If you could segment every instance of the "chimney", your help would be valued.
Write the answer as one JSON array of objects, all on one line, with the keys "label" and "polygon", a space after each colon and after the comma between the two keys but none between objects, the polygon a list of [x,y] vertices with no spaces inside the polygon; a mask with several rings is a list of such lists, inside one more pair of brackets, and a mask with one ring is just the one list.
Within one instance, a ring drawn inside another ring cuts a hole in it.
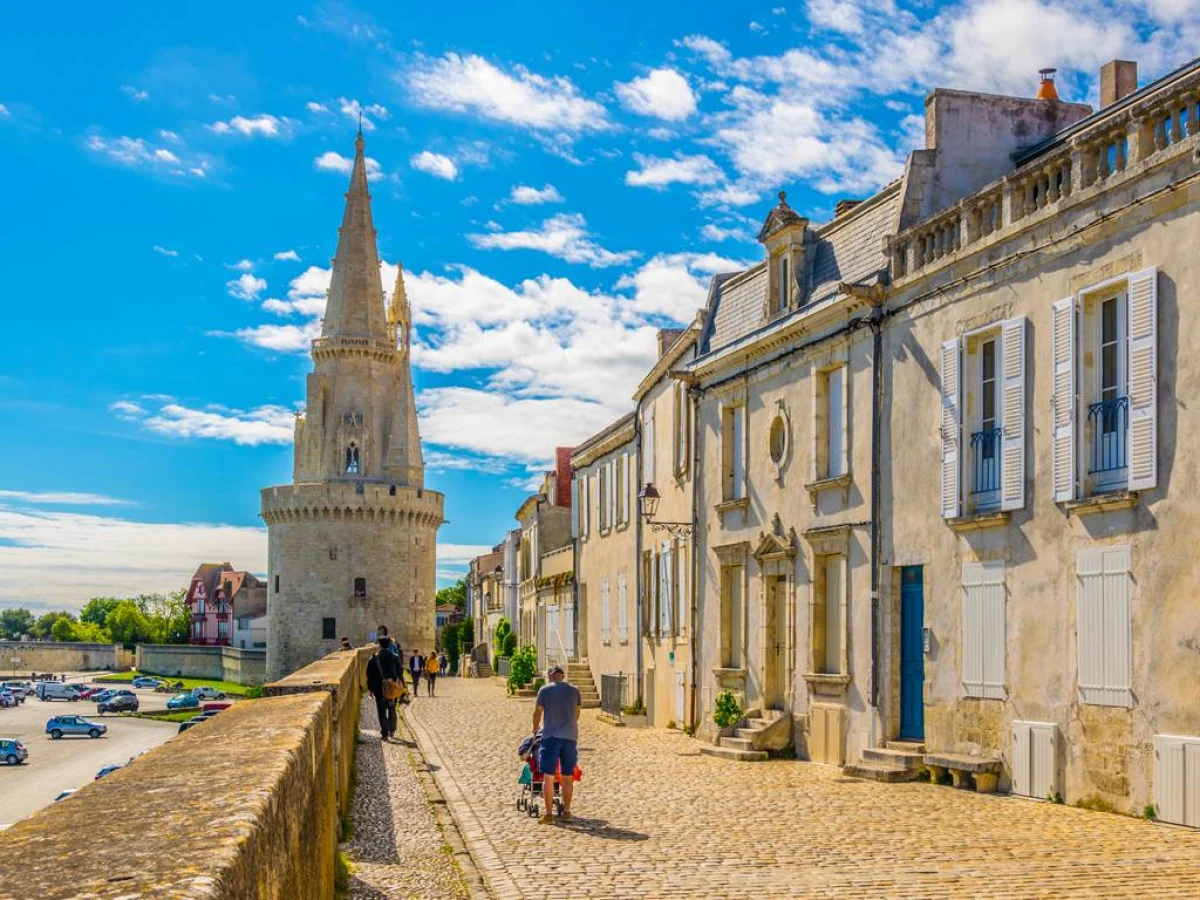
[{"label": "chimney", "polygon": [[1056,72],[1056,68],[1044,68],[1039,70],[1041,81],[1037,92],[1034,98],[1041,100],[1058,101],[1059,97],[1055,86],[1054,79]]},{"label": "chimney", "polygon": [[1138,87],[1137,80],[1137,61],[1114,60],[1107,63],[1101,68],[1100,77],[1100,109],[1106,108],[1136,91]]},{"label": "chimney", "polygon": [[863,201],[855,199],[841,199],[836,203],[835,210],[835,218],[839,217],[857,207]]},{"label": "chimney", "polygon": [[554,506],[570,508],[571,504],[571,485],[573,474],[573,469],[571,462],[572,447],[557,447],[555,451],[556,475],[556,495],[551,501]]}]

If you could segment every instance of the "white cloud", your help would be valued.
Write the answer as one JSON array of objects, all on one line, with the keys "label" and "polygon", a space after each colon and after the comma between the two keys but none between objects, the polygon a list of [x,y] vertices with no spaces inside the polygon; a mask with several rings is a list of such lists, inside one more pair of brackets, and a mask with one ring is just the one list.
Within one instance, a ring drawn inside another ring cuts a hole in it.
[{"label": "white cloud", "polygon": [[412,168],[446,180],[456,180],[458,173],[458,167],[452,159],[446,156],[426,150],[412,156],[409,161]]},{"label": "white cloud", "polygon": [[267,281],[247,272],[240,275],[237,279],[226,282],[227,291],[231,297],[247,301],[255,301],[258,297],[267,287]]},{"label": "white cloud", "polygon": [[593,267],[603,267],[625,263],[639,255],[636,251],[613,252],[602,247],[594,241],[586,228],[586,221],[582,215],[577,213],[562,213],[545,220],[538,229],[507,232],[500,231],[487,234],[470,234],[466,236],[472,245],[479,248],[508,250],[521,249],[537,250],[572,263],[585,263]]},{"label": "white cloud", "polygon": [[321,114],[329,112],[328,108],[324,105],[318,102],[312,101],[306,102],[306,109],[311,112]]},{"label": "white cloud", "polygon": [[182,142],[180,136],[176,133],[172,131],[163,129],[158,132],[159,137],[169,142],[176,143]]},{"label": "white cloud", "polygon": [[608,128],[607,113],[603,106],[582,96],[572,81],[564,76],[543,77],[519,65],[508,73],[480,56],[448,53],[441,57],[417,56],[403,77],[412,98],[419,105],[428,108],[475,114],[484,119],[569,135]]},{"label": "white cloud", "polygon": [[741,241],[748,241],[753,239],[753,235],[745,228],[738,226],[728,227],[711,222],[705,224],[701,229],[701,235],[704,239],[716,242],[720,242],[730,239]]},{"label": "white cloud", "polygon": [[374,119],[387,120],[390,114],[387,108],[377,103],[363,105],[356,99],[339,97],[337,102],[341,113],[347,118],[356,124],[361,120],[361,126],[364,132],[369,132],[375,130],[376,126]]},{"label": "white cloud", "polygon": [[267,114],[262,114],[251,118],[236,116],[228,121],[218,121],[209,126],[210,130],[218,134],[224,134],[239,133],[245,136],[252,136],[259,135],[270,138],[282,136],[290,122],[287,118],[281,118]]},{"label": "white cloud", "polygon": [[179,253],[177,250],[165,248],[159,245],[153,245],[153,252],[169,257],[178,257]]},{"label": "white cloud", "polygon": [[0,103],[0,118],[8,118],[12,116],[8,108],[4,103]]},{"label": "white cloud", "polygon": [[8,602],[41,611],[79,608],[93,596],[128,596],[144,592],[168,592],[184,587],[199,560],[225,560],[252,571],[263,571],[266,563],[266,529],[216,524],[188,523],[144,523],[116,517],[82,514],[0,509],[0,595]]},{"label": "white cloud", "polygon": [[627,172],[625,178],[626,185],[649,187],[656,189],[662,189],[674,183],[701,185],[712,185],[724,180],[724,173],[707,155],[678,155],[673,158],[661,158],[635,153],[634,158],[641,169]]},{"label": "white cloud", "polygon": [[294,249],[290,249],[285,251],[280,251],[273,254],[273,258],[278,261],[300,261],[300,257]]},{"label": "white cloud", "polygon": [[237,445],[254,446],[269,444],[286,444],[292,441],[294,430],[294,410],[275,405],[264,405],[247,410],[230,409],[218,406],[196,409],[172,401],[162,403],[152,411],[139,404],[129,404],[137,407],[140,412],[130,413],[111,407],[123,420],[136,422],[150,432],[177,438],[200,438],[231,441]]},{"label": "white cloud", "polygon": [[759,33],[765,32],[765,27],[761,24],[756,21],[751,21],[748,26],[751,31]]},{"label": "white cloud", "polygon": [[251,260],[244,258],[235,263],[227,265],[226,268],[243,272],[248,272],[252,271],[254,264]]},{"label": "white cloud", "polygon": [[682,121],[691,116],[697,110],[697,96],[683,75],[671,68],[659,68],[642,77],[636,78],[627,83],[616,83],[614,87],[618,97],[625,108],[641,115],[652,116],[669,121]]},{"label": "white cloud", "polygon": [[520,205],[536,205],[548,203],[560,203],[565,199],[553,185],[547,184],[541,189],[524,185],[513,186],[509,199],[513,203]]},{"label": "white cloud", "polygon": [[141,404],[126,400],[115,401],[108,408],[122,418],[129,419],[136,419],[146,414],[146,410]]},{"label": "white cloud", "polygon": [[[332,151],[328,151],[318,156],[314,161],[314,165],[318,170],[334,172],[347,175],[351,173],[353,166],[353,159]],[[365,157],[365,163],[368,181],[377,181],[383,177],[382,169],[378,161],[370,157]]]},{"label": "white cloud", "polygon": [[780,6],[772,7],[771,11],[773,15],[784,15],[787,11],[786,7]]},{"label": "white cloud", "polygon": [[617,283],[617,288],[632,288],[635,292],[634,299],[638,309],[643,315],[658,314],[678,322],[689,322],[706,303],[709,280],[713,274],[738,271],[746,267],[748,263],[735,261],[712,253],[702,254],[682,252],[656,255],[634,273],[622,277]]},{"label": "white cloud", "polygon": [[[250,345],[277,352],[303,352],[309,349],[313,340],[320,336],[321,324],[318,318],[301,325],[262,325],[240,329],[233,333],[235,337]],[[264,303],[264,309],[273,310]]]},{"label": "white cloud", "polygon": [[698,192],[696,196],[701,207],[743,207],[758,203],[763,191],[744,182],[723,185],[706,191]]},{"label": "white cloud", "polygon": [[722,64],[731,59],[732,54],[724,45],[712,39],[702,35],[690,35],[675,43],[684,47],[704,59],[712,65]]},{"label": "white cloud", "polygon": [[151,144],[144,139],[125,136],[106,138],[99,135],[91,135],[87,141],[87,148],[121,165],[173,176],[205,178],[209,163],[203,159],[184,160],[173,151]]},{"label": "white cloud", "polygon": [[123,85],[120,90],[131,98],[135,102],[141,102],[145,101],[149,98],[149,94],[144,90],[139,89],[131,85]]},{"label": "white cloud", "polygon": [[80,506],[87,505],[130,506],[137,505],[130,501],[98,494],[82,492],[35,492],[16,490],[0,490],[0,505],[6,501],[22,504],[45,505],[67,505]]}]

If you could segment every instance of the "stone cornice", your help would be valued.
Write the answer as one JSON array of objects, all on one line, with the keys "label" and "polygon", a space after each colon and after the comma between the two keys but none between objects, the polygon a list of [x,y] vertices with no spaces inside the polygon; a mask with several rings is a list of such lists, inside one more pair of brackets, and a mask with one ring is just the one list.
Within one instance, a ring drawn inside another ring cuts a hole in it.
[{"label": "stone cornice", "polygon": [[577,469],[588,466],[600,458],[624,445],[633,441],[635,434],[635,414],[630,412],[585,441],[574,450],[571,457],[572,466]]}]

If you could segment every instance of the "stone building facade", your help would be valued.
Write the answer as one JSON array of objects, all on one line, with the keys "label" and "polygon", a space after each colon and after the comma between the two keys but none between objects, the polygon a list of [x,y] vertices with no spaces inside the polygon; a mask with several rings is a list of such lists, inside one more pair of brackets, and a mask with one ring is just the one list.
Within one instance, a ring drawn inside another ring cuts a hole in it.
[{"label": "stone building facade", "polygon": [[409,360],[410,313],[400,272],[390,305],[385,303],[360,132],[335,257],[321,337],[312,342],[313,372],[308,375],[306,413],[296,418],[294,483],[262,490],[262,516],[268,527],[268,678],[279,678],[335,649],[343,635],[360,644],[382,623],[403,647],[433,647],[435,638],[434,615],[436,532],[443,520],[443,495],[426,489]]},{"label": "stone building facade", "polygon": [[553,651],[573,658],[575,627],[575,607],[573,595],[566,608],[554,607],[563,620],[552,633],[547,630],[548,619],[547,595],[540,591],[545,579],[573,577],[573,554],[567,553],[565,562],[557,556],[553,565],[543,571],[543,562],[549,554],[571,546],[572,501],[570,447],[555,450],[555,468],[545,473],[539,490],[524,501],[516,513],[520,533],[516,546],[515,567],[519,600],[518,620],[512,623],[519,636],[519,646],[534,645],[543,661],[553,645]]}]

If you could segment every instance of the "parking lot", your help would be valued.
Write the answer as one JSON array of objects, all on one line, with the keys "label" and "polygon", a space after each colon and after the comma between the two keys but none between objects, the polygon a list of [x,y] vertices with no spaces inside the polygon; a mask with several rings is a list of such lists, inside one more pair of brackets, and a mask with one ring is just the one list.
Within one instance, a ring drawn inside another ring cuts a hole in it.
[{"label": "parking lot", "polygon": [[[29,752],[28,762],[16,767],[0,765],[0,828],[4,828],[49,804],[64,790],[81,787],[91,782],[102,766],[126,763],[132,756],[163,743],[177,733],[179,725],[122,715],[96,715],[96,705],[85,701],[40,701],[32,696],[19,706],[0,710],[0,738],[14,738],[25,744]],[[55,740],[45,733],[46,720],[55,715],[77,715],[109,726],[107,734],[99,739],[73,736]],[[135,689],[141,710],[164,709],[171,694],[157,694],[151,689]],[[76,682],[91,683],[83,679],[71,679]]]}]

